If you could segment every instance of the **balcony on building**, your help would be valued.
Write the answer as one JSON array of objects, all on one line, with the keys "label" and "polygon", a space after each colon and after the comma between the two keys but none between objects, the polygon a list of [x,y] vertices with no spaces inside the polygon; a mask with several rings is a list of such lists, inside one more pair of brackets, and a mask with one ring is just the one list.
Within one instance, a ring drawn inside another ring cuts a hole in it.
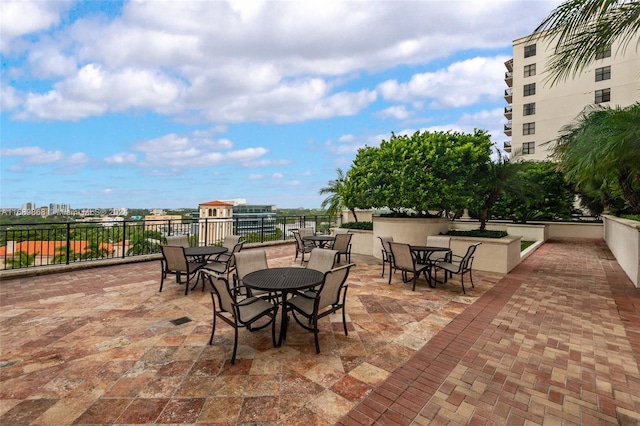
[{"label": "balcony on building", "polygon": [[512,107],[513,106],[509,105],[504,108],[504,116],[509,120],[511,120],[512,116]]},{"label": "balcony on building", "polygon": [[506,83],[508,87],[512,87],[513,81],[513,73],[512,71],[508,71],[506,72],[505,73],[505,83]]},{"label": "balcony on building", "polygon": [[512,103],[513,88],[507,88],[506,90],[505,88],[504,96],[505,100],[509,103]]},{"label": "balcony on building", "polygon": [[505,152],[510,153],[511,153],[511,141],[505,141],[503,144],[503,148]]},{"label": "balcony on building", "polygon": [[512,132],[512,122],[510,119],[504,126],[504,131],[505,135],[510,136],[511,136]]},{"label": "balcony on building", "polygon": [[513,70],[513,58],[510,59],[504,63],[504,64],[508,71],[512,72]]}]

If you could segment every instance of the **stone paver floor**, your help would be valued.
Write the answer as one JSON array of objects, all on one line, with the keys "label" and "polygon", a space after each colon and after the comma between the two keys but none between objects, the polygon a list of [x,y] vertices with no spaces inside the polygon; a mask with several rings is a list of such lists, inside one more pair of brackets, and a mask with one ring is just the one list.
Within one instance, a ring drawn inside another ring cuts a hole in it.
[{"label": "stone paver floor", "polygon": [[[0,425],[117,424],[282,424],[286,425],[377,424],[635,424],[640,421],[640,291],[632,286],[601,240],[549,241],[509,275],[474,272],[475,287],[462,296],[458,277],[432,290],[420,279],[415,293],[396,276],[391,286],[380,275],[381,263],[372,257],[354,256],[347,300],[349,336],[343,334],[340,314],[321,321],[321,354],[315,354],[312,335],[291,322],[287,339],[281,348],[272,348],[269,329],[252,332],[240,330],[238,358],[234,367],[228,363],[233,343],[233,329],[219,322],[214,345],[207,345],[211,330],[211,296],[199,289],[184,296],[182,286],[169,282],[159,294],[159,262],[120,265],[2,281],[0,289]],[[270,266],[293,265],[293,245],[267,248]],[[187,316],[191,321],[176,326],[169,321]]]}]

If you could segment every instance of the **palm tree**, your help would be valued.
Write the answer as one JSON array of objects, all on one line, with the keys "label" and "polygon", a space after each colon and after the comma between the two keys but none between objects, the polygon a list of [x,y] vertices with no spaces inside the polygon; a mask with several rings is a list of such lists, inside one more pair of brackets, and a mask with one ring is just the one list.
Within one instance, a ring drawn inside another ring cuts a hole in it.
[{"label": "palm tree", "polygon": [[337,179],[328,181],[327,186],[320,189],[319,194],[321,195],[330,194],[321,204],[322,209],[327,209],[327,214],[331,217],[337,217],[340,212],[345,208],[347,208],[353,213],[355,222],[358,222],[354,207],[353,209],[345,205],[345,186],[346,176],[339,167],[336,171],[338,175]]},{"label": "palm tree", "polygon": [[483,175],[484,181],[482,186],[485,190],[479,194],[481,203],[479,218],[481,231],[485,230],[491,208],[502,195],[506,191],[521,192],[521,186],[517,185],[522,181],[514,179],[522,163],[512,163],[507,156],[503,156],[499,150],[497,161],[489,163],[488,168]]},{"label": "palm tree", "polygon": [[604,106],[595,106],[587,107],[574,123],[563,127],[553,149],[553,156],[560,161],[560,166],[565,172],[566,176],[580,188],[592,187],[596,184],[605,191],[611,188],[605,198],[609,196],[612,191],[619,190],[633,212],[640,215],[640,102],[624,108]]},{"label": "palm tree", "polygon": [[58,264],[67,263],[67,261],[72,262],[78,259],[80,256],[72,250],[70,249],[67,256],[67,246],[65,245],[63,246],[59,246],[55,248],[56,254],[53,258],[52,261],[53,264]]},{"label": "palm tree", "polygon": [[640,30],[640,2],[636,0],[567,0],[559,6],[535,29],[532,39],[538,38],[554,40],[556,44],[554,56],[549,67],[551,73],[549,77],[554,84],[571,76],[575,76],[594,60],[598,54],[609,49],[614,41],[621,40],[621,51],[624,51]]},{"label": "palm tree", "polygon": [[13,255],[13,257],[7,259],[7,265],[10,267],[7,269],[15,269],[29,266],[34,263],[35,259],[39,252],[36,252],[30,255],[26,252],[20,251]]}]

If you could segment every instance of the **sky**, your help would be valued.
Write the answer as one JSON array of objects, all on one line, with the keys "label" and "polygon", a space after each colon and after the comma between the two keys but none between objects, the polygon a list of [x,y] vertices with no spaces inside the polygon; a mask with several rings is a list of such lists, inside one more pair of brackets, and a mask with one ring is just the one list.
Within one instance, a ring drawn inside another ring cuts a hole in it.
[{"label": "sky", "polygon": [[215,200],[245,199],[249,204],[269,204],[281,208],[317,208],[326,197],[318,192],[337,176],[338,167],[347,172],[359,148],[378,145],[392,135],[428,131],[472,132],[476,128],[488,131],[499,148],[508,139],[504,134],[504,62],[512,56],[512,40],[528,35],[561,1],[557,0],[305,1],[214,0],[152,1],[0,1],[0,208],[18,208],[28,201],[39,206],[68,203],[73,208],[197,208],[199,203]]}]

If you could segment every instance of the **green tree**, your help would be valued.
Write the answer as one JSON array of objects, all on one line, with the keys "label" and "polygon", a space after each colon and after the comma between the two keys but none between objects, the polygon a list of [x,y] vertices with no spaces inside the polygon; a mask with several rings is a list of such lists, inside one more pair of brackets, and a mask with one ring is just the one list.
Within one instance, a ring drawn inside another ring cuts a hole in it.
[{"label": "green tree", "polygon": [[327,215],[332,218],[337,217],[344,208],[348,208],[354,216],[355,221],[357,221],[357,216],[354,207],[349,207],[345,201],[345,195],[346,189],[345,182],[347,178],[342,169],[338,168],[336,171],[338,175],[337,179],[328,181],[327,186],[320,189],[319,194],[322,195],[330,195],[322,201],[321,206],[322,209],[327,209]]},{"label": "green tree", "polygon": [[514,163],[510,161],[508,157],[504,156],[498,151],[498,159],[489,163],[485,173],[480,177],[481,181],[480,187],[476,201],[479,206],[479,211],[480,231],[486,230],[486,224],[489,219],[490,211],[493,206],[505,192],[520,193],[524,191],[524,187],[521,180],[516,179],[518,170],[521,168],[521,163]]},{"label": "green tree", "polygon": [[65,245],[63,246],[59,246],[54,249],[56,253],[53,258],[52,261],[53,264],[66,264],[67,261],[72,262],[80,258],[80,255],[72,250],[70,250],[67,256],[67,246]]},{"label": "green tree", "polygon": [[347,175],[347,199],[356,207],[362,208],[379,207],[386,207],[397,213],[411,209],[423,215],[428,215],[431,210],[441,214],[453,211],[458,211],[465,207],[478,189],[478,176],[483,173],[490,161],[492,143],[488,134],[481,130],[477,130],[472,134],[453,132],[415,132],[412,136],[392,134],[388,142],[383,140],[378,148],[368,147],[359,150]]},{"label": "green tree", "polygon": [[506,191],[495,203],[491,211],[494,217],[510,219],[516,222],[525,223],[532,220],[553,220],[570,217],[572,213],[573,203],[575,195],[572,185],[567,182],[562,173],[557,168],[556,164],[552,162],[532,162],[520,162],[514,178],[518,183],[519,191]]},{"label": "green tree", "polygon": [[84,260],[91,259],[95,259],[107,257],[110,253],[106,246],[101,242],[97,240],[92,240],[87,246],[84,252],[80,254],[80,258]]},{"label": "green tree", "polygon": [[550,78],[553,83],[566,79],[577,74],[594,61],[598,53],[602,52],[609,48],[614,41],[620,40],[623,52],[640,30],[640,2],[636,0],[567,0],[559,6],[536,28],[532,39],[537,37],[551,39],[556,42],[554,55],[549,66]]},{"label": "green tree", "polygon": [[8,269],[15,269],[29,266],[33,264],[37,255],[40,253],[36,252],[31,255],[24,251],[20,251],[16,253],[11,257],[7,259],[6,264],[8,267]]},{"label": "green tree", "polygon": [[560,161],[560,166],[568,179],[576,184],[581,190],[593,192],[595,187],[601,194],[601,199],[611,201],[619,192],[634,214],[640,214],[640,102],[624,108],[604,106],[587,107],[574,123],[564,127],[553,148],[553,156]]},{"label": "green tree", "polygon": [[129,239],[130,243],[130,247],[127,251],[127,255],[138,255],[156,253],[160,252],[160,244],[165,241],[160,233],[156,231],[146,230],[141,232],[136,232],[134,231]]}]

